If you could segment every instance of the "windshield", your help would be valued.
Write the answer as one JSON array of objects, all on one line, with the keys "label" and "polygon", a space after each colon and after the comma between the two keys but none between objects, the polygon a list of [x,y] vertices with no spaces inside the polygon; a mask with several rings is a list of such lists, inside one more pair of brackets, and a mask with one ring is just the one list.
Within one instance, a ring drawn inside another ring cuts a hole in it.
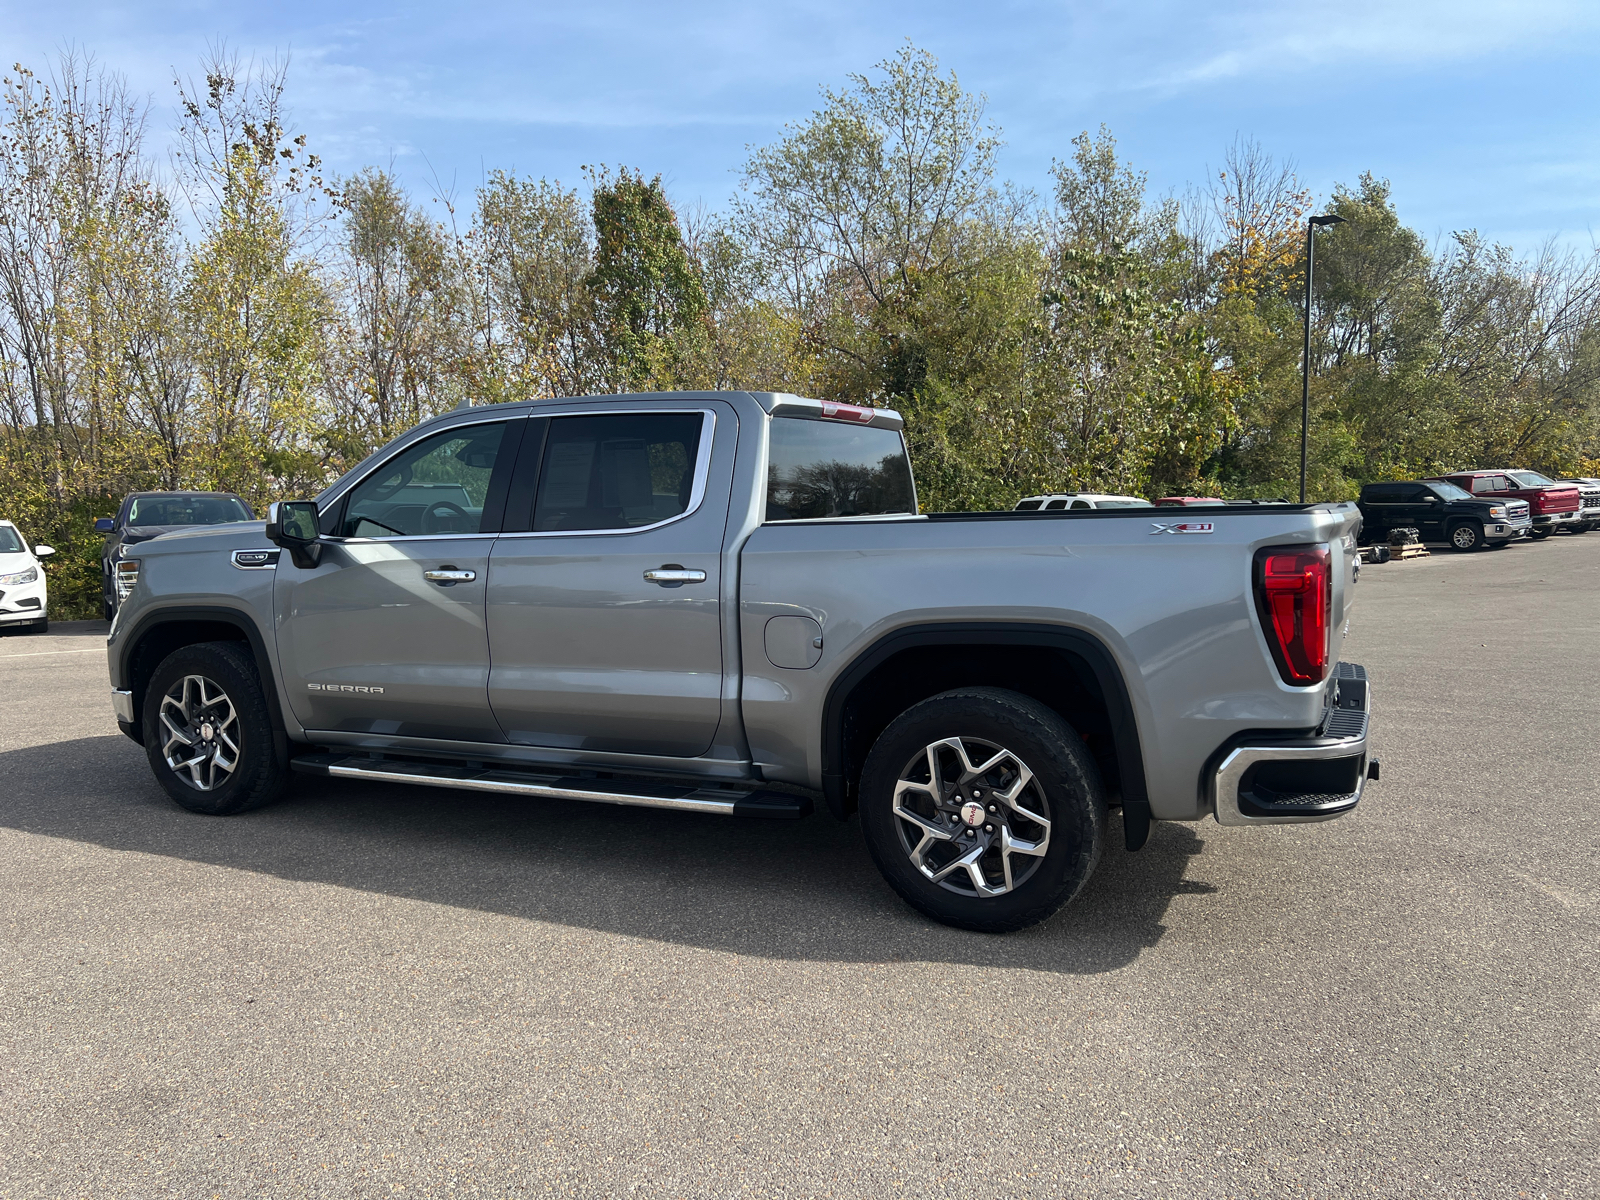
[{"label": "windshield", "polygon": [[1506,473],[1525,487],[1541,487],[1553,485],[1554,481],[1537,472],[1523,470],[1525,471],[1510,471]]},{"label": "windshield", "polygon": [[7,526],[0,526],[0,554],[5,554],[25,552],[26,548],[18,533],[14,528]]},{"label": "windshield", "polygon": [[1474,499],[1471,494],[1457,485],[1447,482],[1431,482],[1428,486],[1436,495],[1447,501],[1468,500]]},{"label": "windshield", "polygon": [[1095,507],[1099,509],[1134,508],[1154,507],[1149,501],[1138,499],[1116,499],[1114,500],[1099,500],[1095,501]]},{"label": "windshield", "polygon": [[254,515],[239,499],[229,496],[176,494],[139,497],[133,500],[125,523],[130,526],[196,526],[251,521]]}]

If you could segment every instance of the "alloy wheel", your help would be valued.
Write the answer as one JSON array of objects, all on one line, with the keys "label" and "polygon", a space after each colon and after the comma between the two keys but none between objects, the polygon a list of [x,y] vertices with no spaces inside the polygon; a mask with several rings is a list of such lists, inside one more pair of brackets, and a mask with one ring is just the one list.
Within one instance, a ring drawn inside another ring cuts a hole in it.
[{"label": "alloy wheel", "polygon": [[987,897],[1003,896],[1019,887],[1037,870],[1049,848],[1051,825],[1049,804],[1035,775],[1016,753],[993,743],[973,738],[951,737],[932,743],[906,763],[894,788],[893,811],[902,846],[917,870],[927,879],[961,895]]},{"label": "alloy wheel", "polygon": [[1460,550],[1470,550],[1476,545],[1478,538],[1476,531],[1469,526],[1458,526],[1452,533],[1453,544]]},{"label": "alloy wheel", "polygon": [[238,717],[233,704],[223,689],[214,681],[199,675],[184,675],[168,689],[160,703],[159,718],[165,738],[162,753],[167,765],[178,779],[198,791],[208,792],[226,783],[237,767],[240,756]]}]

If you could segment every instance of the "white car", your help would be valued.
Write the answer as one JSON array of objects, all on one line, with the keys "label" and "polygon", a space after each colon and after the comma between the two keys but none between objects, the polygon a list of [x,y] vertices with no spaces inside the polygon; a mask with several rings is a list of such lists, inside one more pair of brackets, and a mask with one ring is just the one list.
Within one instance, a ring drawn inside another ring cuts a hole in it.
[{"label": "white car", "polygon": [[1124,495],[1089,493],[1064,493],[1028,497],[1021,500],[1015,505],[1015,510],[1081,510],[1143,508],[1153,507],[1150,501],[1143,498]]},{"label": "white car", "polygon": [[47,581],[40,560],[56,553],[51,546],[39,545],[30,550],[20,531],[9,521],[0,520],[0,629],[21,625],[39,631],[48,629]]}]

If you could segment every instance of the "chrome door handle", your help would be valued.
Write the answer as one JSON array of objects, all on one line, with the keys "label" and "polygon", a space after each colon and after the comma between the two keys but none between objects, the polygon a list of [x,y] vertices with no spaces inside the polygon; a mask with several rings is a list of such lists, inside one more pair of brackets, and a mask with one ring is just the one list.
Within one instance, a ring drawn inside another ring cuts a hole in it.
[{"label": "chrome door handle", "polygon": [[429,581],[445,585],[461,582],[470,582],[476,579],[475,571],[450,568],[423,571],[424,578]]},{"label": "chrome door handle", "polygon": [[660,568],[647,570],[642,574],[646,581],[666,586],[680,586],[686,583],[706,582],[707,574],[704,570],[694,569],[685,569],[675,564],[668,564]]}]

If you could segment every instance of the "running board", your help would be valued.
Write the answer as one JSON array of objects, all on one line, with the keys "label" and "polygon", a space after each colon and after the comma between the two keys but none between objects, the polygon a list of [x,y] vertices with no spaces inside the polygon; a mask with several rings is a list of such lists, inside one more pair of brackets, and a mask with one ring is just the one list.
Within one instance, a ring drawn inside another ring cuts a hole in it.
[{"label": "running board", "polygon": [[295,772],[330,777],[410,784],[546,798],[563,799],[680,810],[729,816],[795,819],[809,816],[813,808],[809,797],[781,792],[721,786],[698,786],[655,780],[548,774],[520,770],[488,769],[478,765],[406,761],[340,753],[313,753],[292,758],[290,765]]}]

